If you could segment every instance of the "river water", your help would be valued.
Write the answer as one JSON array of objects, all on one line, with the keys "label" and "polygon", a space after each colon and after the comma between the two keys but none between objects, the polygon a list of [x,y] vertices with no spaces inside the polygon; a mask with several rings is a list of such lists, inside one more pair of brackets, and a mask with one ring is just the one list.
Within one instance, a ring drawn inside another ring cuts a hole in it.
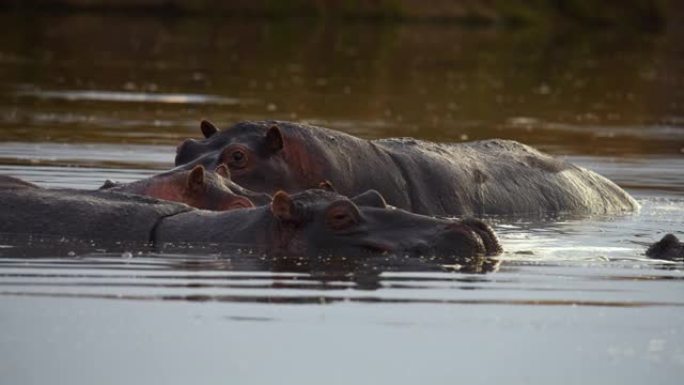
[{"label": "river water", "polygon": [[278,119],[310,122],[369,138],[401,136],[452,142],[497,137],[518,140],[602,173],[631,192],[642,205],[640,212],[623,216],[551,219],[544,221],[492,220],[506,250],[499,263],[472,269],[411,264],[363,263],[357,265],[302,269],[290,265],[256,263],[256,255],[227,253],[78,250],[39,244],[28,257],[8,245],[0,247],[0,381],[11,384],[232,383],[241,384],[456,383],[679,383],[684,372],[684,265],[645,258],[644,245],[672,232],[684,238],[684,50],[677,25],[655,35],[624,32],[471,28],[429,24],[318,23],[307,18],[283,22],[201,18],[106,17],[93,14],[48,16],[2,14],[0,41],[0,171],[48,187],[97,188],[106,179],[129,182],[171,167],[177,142],[200,135],[198,121],[207,117],[222,127],[247,119]]}]

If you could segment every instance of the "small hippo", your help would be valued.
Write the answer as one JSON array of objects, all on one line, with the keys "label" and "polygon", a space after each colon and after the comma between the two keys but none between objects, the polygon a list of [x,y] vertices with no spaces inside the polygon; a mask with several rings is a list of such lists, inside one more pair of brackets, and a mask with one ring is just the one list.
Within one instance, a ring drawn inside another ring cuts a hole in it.
[{"label": "small hippo", "polygon": [[[231,181],[230,173],[225,165],[218,166],[215,172],[207,172],[203,166],[199,165],[190,170],[176,169],[130,183],[115,183],[108,180],[98,189],[101,191],[142,195],[170,201],[184,203],[196,208],[219,211],[252,207],[256,204],[261,205],[268,204],[271,200],[270,194],[258,193],[245,189]],[[36,185],[11,176],[0,175],[0,189],[7,189],[42,188]]]},{"label": "small hippo", "polygon": [[270,200],[270,195],[258,193],[245,189],[231,181],[230,173],[225,165],[219,165],[214,172],[207,172],[203,166],[199,165],[190,170],[173,170],[130,183],[124,184],[116,184],[108,180],[100,189],[112,192],[121,192],[148,196],[165,200],[184,203],[196,208],[219,211],[251,207],[257,204],[267,204]]},{"label": "small hippo", "polygon": [[678,261],[684,261],[684,246],[674,234],[668,233],[661,240],[649,246],[645,253],[650,258],[667,260]]},{"label": "small hippo", "polygon": [[634,211],[640,206],[631,196],[611,181],[589,170],[552,157],[518,142],[497,139],[463,143],[435,143],[407,138],[367,140],[329,129],[290,122],[274,121],[241,122],[221,131],[208,121],[202,121],[200,126],[205,139],[188,139],[178,147],[175,162],[178,167],[189,169],[200,163],[210,168],[226,163],[235,182],[249,189],[271,193],[282,190],[292,193],[315,187],[322,180],[329,180],[342,195],[353,196],[369,189],[376,189],[394,206],[425,215],[499,215],[532,216],[562,214],[608,214]]},{"label": "small hippo", "polygon": [[109,244],[128,242],[147,244],[163,249],[166,245],[191,244],[212,245],[222,251],[229,251],[238,248],[251,248],[267,255],[308,257],[321,256],[359,257],[389,255],[431,256],[445,263],[455,262],[454,258],[476,256],[493,256],[501,253],[501,247],[492,229],[482,221],[474,219],[458,220],[439,219],[412,213],[387,206],[383,197],[376,191],[368,191],[351,199],[330,191],[315,189],[294,194],[278,191],[269,205],[222,212],[195,209],[182,204],[141,196],[108,191],[35,189],[0,189],[0,234],[31,235],[33,239],[57,237],[61,239],[77,239]]}]

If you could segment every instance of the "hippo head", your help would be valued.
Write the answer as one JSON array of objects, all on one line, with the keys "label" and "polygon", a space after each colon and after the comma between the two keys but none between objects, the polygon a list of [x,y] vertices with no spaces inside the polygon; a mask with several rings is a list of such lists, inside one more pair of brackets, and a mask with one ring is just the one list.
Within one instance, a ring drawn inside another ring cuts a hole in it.
[{"label": "hippo head", "polygon": [[271,199],[268,195],[255,193],[235,185],[230,179],[230,175],[225,166],[218,167],[216,172],[207,172],[203,166],[199,165],[190,170],[173,170],[128,184],[105,184],[100,190],[132,193],[172,201],[181,202],[200,209],[220,211],[244,208],[254,207],[255,203],[250,198],[250,194],[261,203]]},{"label": "hippo head", "polygon": [[254,203],[250,199],[235,193],[229,188],[231,184],[230,177],[226,170],[219,169],[215,172],[207,172],[203,166],[199,165],[189,171],[183,170],[174,171],[165,176],[160,176],[157,181],[150,183],[146,194],[157,198],[183,202],[191,206],[202,209],[220,211],[244,208],[254,207]]},{"label": "hippo head", "polygon": [[645,253],[648,256],[652,258],[676,261],[684,261],[684,245],[674,234],[668,233],[661,240],[649,246]]},{"label": "hippo head", "polygon": [[389,255],[419,257],[436,257],[440,260],[450,261],[455,257],[492,256],[501,253],[501,248],[496,236],[490,227],[483,222],[475,219],[457,220],[440,219],[416,214],[389,206],[378,192],[371,190],[350,199],[333,192],[319,189],[312,189],[292,195],[280,191],[275,194],[270,205],[270,212],[275,222],[274,242],[279,253],[289,255],[317,255],[358,256]]},{"label": "hippo head", "polygon": [[200,164],[213,169],[224,163],[228,168],[234,180],[241,185],[253,190],[273,193],[279,190],[298,191],[315,186],[322,178],[322,173],[315,168],[321,163],[312,160],[311,150],[300,141],[286,136],[278,125],[273,122],[244,122],[220,131],[211,123],[205,120],[201,122],[200,126],[205,138],[200,140],[188,139],[178,146],[175,161],[176,166],[188,168]]}]

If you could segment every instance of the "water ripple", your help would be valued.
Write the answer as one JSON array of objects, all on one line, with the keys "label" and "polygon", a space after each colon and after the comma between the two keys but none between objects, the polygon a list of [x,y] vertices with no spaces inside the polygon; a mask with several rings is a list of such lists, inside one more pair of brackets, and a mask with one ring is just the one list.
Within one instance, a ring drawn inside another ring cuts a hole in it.
[{"label": "water ripple", "polygon": [[253,104],[257,101],[253,99],[244,99],[213,95],[182,93],[158,93],[136,92],[112,91],[68,90],[53,91],[45,90],[21,90],[16,92],[16,96],[24,96],[33,97],[41,99],[54,99],[72,101],[97,101],[110,102],[143,103],[178,104],[199,104],[230,105]]}]

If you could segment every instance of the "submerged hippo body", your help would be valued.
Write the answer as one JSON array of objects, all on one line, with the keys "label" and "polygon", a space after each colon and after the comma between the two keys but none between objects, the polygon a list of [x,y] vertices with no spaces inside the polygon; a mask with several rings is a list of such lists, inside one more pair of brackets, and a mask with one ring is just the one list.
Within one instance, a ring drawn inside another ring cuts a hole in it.
[{"label": "submerged hippo body", "polygon": [[347,257],[381,255],[388,253],[400,255],[420,255],[440,257],[464,257],[478,255],[496,255],[502,251],[492,230],[482,222],[474,219],[461,221],[438,219],[415,214],[385,206],[384,200],[377,192],[371,191],[351,199],[323,190],[309,190],[291,196],[278,191],[270,205],[222,212],[193,209],[186,205],[139,196],[107,191],[55,190],[37,188],[15,189],[0,189],[0,233],[30,235],[36,239],[47,237],[93,241],[97,244],[104,243],[131,242],[150,243],[160,247],[166,244],[215,244],[222,249],[252,248],[269,255],[301,256],[338,255]]},{"label": "submerged hippo body", "polygon": [[107,243],[121,241],[142,242],[150,242],[151,231],[162,218],[191,210],[187,205],[131,194],[103,191],[31,188],[22,189],[8,188],[0,188],[0,233],[9,234],[21,234],[50,237],[61,237],[68,239],[103,241]]},{"label": "submerged hippo body", "polygon": [[369,189],[377,189],[392,205],[418,213],[432,215],[537,215],[565,213],[586,214],[619,213],[638,209],[638,204],[626,192],[609,180],[591,171],[554,158],[525,145],[510,140],[488,140],[455,144],[440,144],[410,139],[366,140],[324,128],[278,121],[243,122],[220,131],[204,120],[201,127],[206,139],[185,141],[177,150],[176,165],[187,168],[200,163],[211,168],[223,163],[229,166],[234,180],[247,188],[271,193],[279,189],[294,192],[315,186],[322,180],[330,180],[340,194],[353,195]]}]

